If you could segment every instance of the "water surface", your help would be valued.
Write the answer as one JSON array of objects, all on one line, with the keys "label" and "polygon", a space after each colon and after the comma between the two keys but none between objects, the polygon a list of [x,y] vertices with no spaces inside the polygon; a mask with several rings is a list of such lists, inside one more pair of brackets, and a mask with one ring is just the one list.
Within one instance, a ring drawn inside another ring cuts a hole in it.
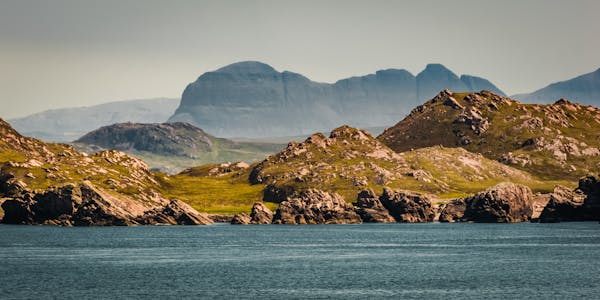
[{"label": "water surface", "polygon": [[0,299],[57,299],[138,298],[169,299],[193,298],[220,299],[338,299],[393,298],[436,299],[459,298],[463,299],[552,298],[596,298],[600,293],[600,224],[588,223],[533,224],[383,224],[294,226],[272,225],[246,226],[217,225],[205,226],[167,226],[67,228],[42,226],[0,226]]}]

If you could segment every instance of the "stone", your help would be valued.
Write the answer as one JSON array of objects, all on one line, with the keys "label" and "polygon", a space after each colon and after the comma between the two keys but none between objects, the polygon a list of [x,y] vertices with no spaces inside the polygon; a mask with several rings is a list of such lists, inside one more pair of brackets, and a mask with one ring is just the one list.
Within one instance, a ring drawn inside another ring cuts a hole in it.
[{"label": "stone", "polygon": [[336,193],[331,193],[315,189],[307,189],[296,193],[292,196],[288,197],[286,201],[281,202],[275,214],[273,224],[331,224],[362,223],[361,218],[355,211],[352,205],[347,204],[343,198]]},{"label": "stone", "polygon": [[364,223],[387,223],[396,222],[396,220],[390,215],[388,211],[383,205],[372,190],[363,190],[357,195],[357,200],[354,204],[356,208],[356,212],[360,215],[361,218]]},{"label": "stone", "polygon": [[250,216],[251,220],[250,221],[251,224],[271,224],[273,219],[273,212],[262,203],[261,202],[257,202],[253,204],[253,205]]},{"label": "stone", "polygon": [[530,220],[533,213],[533,204],[534,199],[531,189],[525,186],[512,183],[501,183],[485,191],[478,193],[473,196],[455,200],[446,205],[440,216],[440,222],[466,221],[492,223],[521,222]]},{"label": "stone", "polygon": [[251,220],[251,218],[248,214],[244,213],[239,213],[234,216],[231,221],[231,224],[236,225],[245,225],[250,224]]},{"label": "stone", "polygon": [[430,222],[434,221],[436,212],[432,204],[432,198],[427,195],[405,190],[392,190],[388,188],[385,188],[383,193],[379,199],[384,207],[388,210],[390,215],[398,222],[412,223],[423,222]]}]

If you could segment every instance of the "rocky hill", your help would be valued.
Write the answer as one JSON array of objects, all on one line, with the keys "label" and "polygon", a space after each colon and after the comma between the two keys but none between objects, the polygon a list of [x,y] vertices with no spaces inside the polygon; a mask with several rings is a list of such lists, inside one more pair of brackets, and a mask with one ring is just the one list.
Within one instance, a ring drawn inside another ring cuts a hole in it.
[{"label": "rocky hill", "polygon": [[[317,133],[300,143],[292,142],[282,151],[269,157],[261,162],[250,166],[227,164],[195,167],[167,179],[163,184],[169,196],[179,198],[204,211],[222,213],[249,211],[255,201],[278,203],[309,189],[336,194],[347,203],[355,201],[358,193],[365,189],[380,191],[385,187],[392,189],[402,189],[435,195],[436,202],[443,202],[450,198],[465,196],[485,189],[503,181],[527,184],[536,191],[551,191],[555,182],[541,182],[529,174],[460,148],[430,147],[402,153],[396,153],[363,130],[343,126],[332,131],[329,137]],[[193,193],[200,185],[207,193],[200,195]],[[315,191],[314,195],[325,195]]]},{"label": "rocky hill", "polygon": [[129,153],[141,158],[148,163],[151,168],[170,173],[175,173],[192,166],[211,163],[230,161],[243,161],[252,162],[262,160],[268,155],[281,149],[284,145],[278,144],[251,142],[235,142],[227,139],[217,138],[190,124],[178,122],[174,123],[119,123],[103,127],[88,133],[73,143],[76,148],[89,154],[106,149],[114,149]]},{"label": "rocky hill", "polygon": [[217,136],[228,137],[257,137],[302,135],[325,130],[344,124],[362,128],[388,126],[404,116],[415,106],[435,95],[440,90],[449,86],[466,91],[492,90],[502,92],[485,79],[465,75],[460,78],[442,65],[436,64],[430,65],[416,77],[406,70],[391,69],[378,71],[374,74],[340,80],[333,84],[328,84],[315,82],[299,74],[287,71],[280,72],[265,64],[258,62],[240,62],[203,74],[194,82],[188,85],[183,93],[181,103],[176,112],[170,119],[171,122],[183,121],[194,124]]},{"label": "rocky hill", "polygon": [[124,225],[164,223],[169,224],[206,224],[211,222],[208,218],[181,201],[168,199],[160,193],[159,177],[151,172],[143,161],[114,150],[104,151],[89,156],[76,150],[69,145],[45,143],[33,138],[23,137],[7,123],[0,119],[0,197],[4,214],[2,223],[19,224],[92,225]]},{"label": "rocky hill", "polygon": [[600,68],[598,70],[567,80],[551,84],[543,88],[528,94],[513,95],[513,98],[528,103],[548,103],[554,99],[565,98],[578,103],[600,107]]},{"label": "rocky hill", "polygon": [[438,145],[449,147],[463,147],[472,152],[480,153],[486,157],[526,171],[543,179],[576,181],[580,177],[597,171],[600,166],[600,109],[592,106],[585,106],[562,99],[548,105],[526,104],[485,91],[477,93],[456,93],[445,90],[426,103],[416,108],[405,118],[394,126],[384,131],[378,138],[382,142],[398,152]]},{"label": "rocky hill", "polygon": [[70,142],[80,137],[84,134],[99,127],[122,122],[139,122],[150,123],[166,121],[176,109],[180,99],[157,98],[156,99],[133,100],[113,102],[92,106],[49,110],[21,118],[8,120],[10,124],[23,135],[37,138],[49,142]]}]

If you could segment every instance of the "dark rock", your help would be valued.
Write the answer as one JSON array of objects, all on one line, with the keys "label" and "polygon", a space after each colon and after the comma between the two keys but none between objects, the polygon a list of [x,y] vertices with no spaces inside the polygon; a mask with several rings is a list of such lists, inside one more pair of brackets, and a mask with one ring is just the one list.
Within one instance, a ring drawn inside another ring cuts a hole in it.
[{"label": "dark rock", "polygon": [[430,222],[434,221],[436,212],[432,205],[432,200],[430,196],[410,191],[400,190],[393,191],[392,189],[385,188],[380,200],[383,205],[389,212],[392,217],[398,222],[416,223],[417,222]]},{"label": "dark rock", "polygon": [[384,223],[395,222],[395,219],[390,215],[388,211],[383,205],[372,190],[364,190],[358,193],[356,204],[354,204],[356,207],[356,211],[360,216],[363,222],[368,223]]},{"label": "dark rock", "polygon": [[238,225],[245,225],[250,224],[251,220],[251,218],[248,214],[244,213],[239,213],[234,216],[231,221],[231,224]]},{"label": "dark rock", "polygon": [[77,226],[124,226],[137,224],[135,216],[113,203],[119,200],[112,196],[104,193],[89,184],[83,183],[80,188],[81,190],[81,195],[83,202],[78,208],[72,217],[73,224]]},{"label": "dark rock", "polygon": [[550,200],[544,209],[540,217],[540,222],[582,221],[596,221],[600,220],[600,181],[598,177],[594,176],[586,176],[579,180],[578,188],[572,191],[565,187],[559,186],[556,187],[550,197]]},{"label": "dark rock", "polygon": [[511,183],[501,183],[493,187],[470,197],[454,200],[443,209],[439,220],[443,222],[465,221],[495,223],[514,222],[521,222],[530,220],[533,213],[533,194],[529,188],[525,186]]},{"label": "dark rock", "polygon": [[344,199],[336,193],[330,193],[315,189],[309,189],[298,192],[294,196],[288,197],[286,201],[281,202],[276,212],[273,223],[278,224],[332,224],[355,223],[361,223],[361,219],[352,206],[346,203]]},{"label": "dark rock", "polygon": [[208,217],[215,223],[231,223],[233,216],[229,215],[212,214],[208,214]]},{"label": "dark rock", "polygon": [[199,213],[187,204],[177,199],[174,199],[162,209],[157,209],[146,212],[143,216],[137,219],[139,223],[148,225],[161,224],[186,225],[207,225],[213,223],[212,219],[207,215]]},{"label": "dark rock", "polygon": [[441,213],[439,217],[439,222],[460,222],[464,220],[464,216],[466,208],[466,203],[464,198],[459,199],[455,199],[450,202],[443,207]]},{"label": "dark rock", "polygon": [[584,201],[586,196],[580,191],[570,189],[563,186],[556,186],[550,195],[550,199],[540,215],[539,220],[540,222],[549,223],[565,221],[583,221],[582,214]]},{"label": "dark rock", "polygon": [[261,202],[257,202],[253,205],[250,216],[251,220],[250,223],[253,224],[271,224],[273,219],[273,212],[262,203]]}]

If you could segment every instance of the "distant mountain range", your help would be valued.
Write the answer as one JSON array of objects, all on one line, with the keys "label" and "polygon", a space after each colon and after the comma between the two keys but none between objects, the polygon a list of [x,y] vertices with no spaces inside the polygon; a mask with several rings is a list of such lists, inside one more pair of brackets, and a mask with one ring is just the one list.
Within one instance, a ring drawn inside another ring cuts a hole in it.
[{"label": "distant mountain range", "polygon": [[565,98],[571,101],[583,104],[598,106],[600,106],[600,69],[568,80],[555,83],[548,85],[548,86],[528,94],[521,94],[512,96],[512,98],[528,103],[550,103],[550,102],[561,98]]},{"label": "distant mountain range", "polygon": [[[435,96],[440,90],[469,91],[488,90],[501,96],[506,95],[488,80],[479,77],[467,75],[458,76],[441,64],[430,64],[416,76],[405,70],[397,69],[381,70],[369,75],[339,80],[333,84],[315,82],[299,74],[286,71],[279,72],[270,66],[259,62],[240,62],[201,75],[197,80],[186,87],[180,103],[177,99],[155,99],[112,102],[96,106],[51,110],[8,121],[25,135],[48,141],[66,142],[75,140],[88,132],[110,124],[128,122],[150,123],[175,122],[189,122],[214,135],[222,137],[255,138],[294,136],[306,136],[315,131],[327,131],[342,124],[363,128],[387,127],[406,116],[412,108]],[[528,103],[550,103],[562,97],[583,104],[600,105],[600,70],[565,81],[552,84],[530,94],[513,95],[515,99]]]},{"label": "distant mountain range", "polygon": [[163,98],[121,101],[113,102],[92,106],[49,110],[21,118],[9,120],[10,124],[23,135],[38,138],[45,141],[60,142],[71,142],[88,132],[110,124],[126,122],[139,122],[150,123],[163,122],[171,116],[179,103],[179,99]]},{"label": "distant mountain range", "polygon": [[174,122],[179,121],[192,123],[215,135],[227,137],[262,137],[300,135],[329,129],[344,123],[361,128],[391,125],[408,113],[411,108],[434,96],[440,89],[449,88],[465,91],[490,90],[503,95],[501,91],[486,79],[465,75],[459,77],[441,64],[430,64],[416,77],[406,70],[398,69],[381,70],[366,76],[343,79],[331,84],[314,82],[302,75],[288,71],[280,72],[268,65],[260,62],[248,61],[231,64],[212,72],[203,73],[195,82],[188,85],[183,93],[181,104],[169,121]]}]

